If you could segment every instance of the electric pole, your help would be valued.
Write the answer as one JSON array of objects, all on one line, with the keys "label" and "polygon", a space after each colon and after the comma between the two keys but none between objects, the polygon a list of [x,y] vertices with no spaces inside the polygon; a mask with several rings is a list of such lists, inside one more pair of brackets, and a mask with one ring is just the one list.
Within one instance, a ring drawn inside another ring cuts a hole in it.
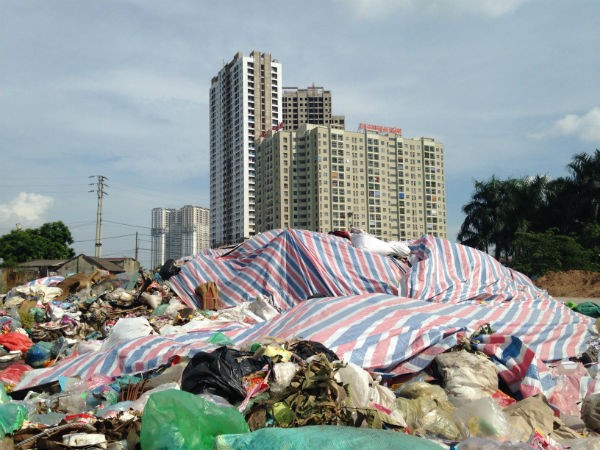
[{"label": "electric pole", "polygon": [[[101,257],[101,248],[102,244],[101,239],[102,213],[102,204],[103,196],[109,194],[104,191],[104,187],[108,187],[104,181],[109,179],[101,175],[96,175],[97,180],[96,183],[90,183],[90,186],[96,186],[96,190],[91,190],[88,192],[97,192],[97,213],[96,228],[95,251],[95,257]],[[89,178],[94,178],[94,176],[90,176]]]}]

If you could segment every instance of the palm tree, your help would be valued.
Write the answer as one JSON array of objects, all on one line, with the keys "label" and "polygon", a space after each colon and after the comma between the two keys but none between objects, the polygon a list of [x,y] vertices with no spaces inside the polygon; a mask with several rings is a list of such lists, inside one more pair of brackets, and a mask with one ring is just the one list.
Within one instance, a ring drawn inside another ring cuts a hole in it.
[{"label": "palm tree", "polygon": [[491,246],[496,246],[500,229],[502,201],[502,181],[494,177],[487,181],[475,181],[475,191],[470,202],[464,205],[462,209],[466,216],[458,235],[458,240],[462,243],[479,249],[483,251],[488,252]]},{"label": "palm tree", "polygon": [[578,193],[575,204],[581,223],[598,223],[600,200],[600,150],[596,149],[593,154],[579,153],[574,156],[572,162],[568,164],[568,168],[571,173],[572,180],[577,187]]}]

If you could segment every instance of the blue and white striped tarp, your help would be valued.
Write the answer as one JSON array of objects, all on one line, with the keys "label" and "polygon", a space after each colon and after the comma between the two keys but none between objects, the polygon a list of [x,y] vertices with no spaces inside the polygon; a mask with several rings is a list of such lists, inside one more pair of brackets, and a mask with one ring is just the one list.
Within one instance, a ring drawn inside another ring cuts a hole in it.
[{"label": "blue and white striped tarp", "polygon": [[[90,377],[98,373],[111,376],[143,372],[167,363],[172,356],[192,356],[195,352],[215,348],[207,341],[214,332],[221,331],[231,338],[236,345],[246,345],[271,337],[282,339],[308,339],[321,342],[344,359],[371,371],[389,374],[413,373],[424,369],[437,354],[455,345],[461,337],[489,324],[496,334],[481,341],[481,349],[495,358],[500,370],[524,396],[547,389],[544,362],[564,359],[583,353],[591,336],[596,336],[591,318],[575,313],[534,286],[528,278],[504,267],[487,254],[441,239],[426,236],[414,244],[416,259],[408,271],[391,259],[355,250],[342,238],[295,230],[279,230],[257,237],[226,256],[196,258],[197,265],[186,265],[177,280],[177,292],[191,292],[198,281],[218,280],[220,292],[233,304],[257,293],[278,296],[282,313],[271,321],[255,324],[212,324],[200,330],[179,335],[143,337],[120,345],[109,351],[82,355],[50,368],[36,370],[27,374],[16,389],[22,389],[56,380],[61,375]],[[318,291],[328,297],[306,299]],[[396,292],[395,283],[399,279],[403,295]],[[268,269],[277,273],[271,277]]]},{"label": "blue and white striped tarp", "polygon": [[261,295],[272,297],[276,306],[281,310],[286,310],[311,297],[352,295],[379,292],[397,295],[397,286],[409,268],[405,264],[392,258],[354,248],[349,240],[327,234],[291,229],[272,231],[260,234],[247,241],[234,250],[217,257],[209,253],[199,253],[182,265],[180,273],[169,280],[175,291],[189,306],[200,306],[193,290],[200,284],[210,281],[216,282],[219,292],[219,301],[223,307],[233,306]]}]

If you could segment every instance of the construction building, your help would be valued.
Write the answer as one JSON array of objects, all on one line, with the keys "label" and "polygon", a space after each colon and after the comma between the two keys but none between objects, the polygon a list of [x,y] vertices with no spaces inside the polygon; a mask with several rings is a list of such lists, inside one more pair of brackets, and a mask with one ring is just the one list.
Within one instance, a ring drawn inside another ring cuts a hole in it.
[{"label": "construction building", "polygon": [[258,157],[256,169],[256,232],[289,227],[325,232],[356,227],[385,240],[410,240],[427,233],[446,238],[447,232],[443,144],[431,138],[403,138],[401,129],[361,123],[358,131],[349,131],[333,127],[305,124],[294,130],[271,131],[257,146]]},{"label": "construction building", "polygon": [[283,87],[283,130],[290,131],[297,129],[301,124],[330,125],[334,128],[345,129],[345,117],[342,115],[332,116],[332,98],[331,91],[313,85],[305,89],[300,89],[296,87]]}]

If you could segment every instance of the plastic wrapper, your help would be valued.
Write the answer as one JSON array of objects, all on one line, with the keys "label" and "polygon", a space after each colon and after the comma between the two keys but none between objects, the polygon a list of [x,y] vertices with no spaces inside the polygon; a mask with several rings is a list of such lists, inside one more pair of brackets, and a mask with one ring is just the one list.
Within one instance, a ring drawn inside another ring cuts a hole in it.
[{"label": "plastic wrapper", "polygon": [[233,407],[220,407],[209,401],[189,393],[177,390],[166,390],[152,394],[149,398],[143,413],[140,437],[141,447],[145,450],[160,450],[164,449],[177,450],[191,449],[202,450],[213,450],[216,436],[222,434],[232,434],[247,433],[249,429],[244,417]]}]

